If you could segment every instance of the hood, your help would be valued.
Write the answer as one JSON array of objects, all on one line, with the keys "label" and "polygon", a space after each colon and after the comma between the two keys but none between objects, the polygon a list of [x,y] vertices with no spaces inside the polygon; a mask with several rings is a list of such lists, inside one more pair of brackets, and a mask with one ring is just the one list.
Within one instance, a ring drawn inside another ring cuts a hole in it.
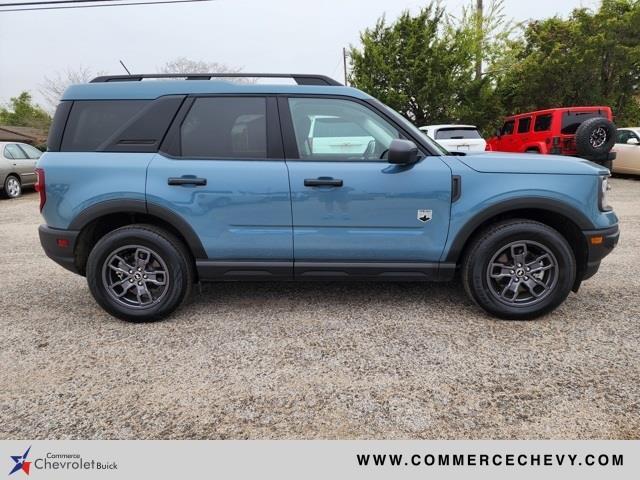
[{"label": "hood", "polygon": [[488,173],[553,174],[596,175],[606,175],[610,172],[604,167],[586,160],[574,157],[551,155],[495,152],[479,152],[457,157],[462,163],[479,172]]}]

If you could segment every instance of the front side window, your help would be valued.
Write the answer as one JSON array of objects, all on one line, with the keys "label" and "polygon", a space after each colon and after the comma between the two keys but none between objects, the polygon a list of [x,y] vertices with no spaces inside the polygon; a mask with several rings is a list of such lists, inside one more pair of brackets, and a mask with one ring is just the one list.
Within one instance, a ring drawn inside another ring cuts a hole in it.
[{"label": "front side window", "polygon": [[18,145],[14,144],[8,144],[5,148],[4,154],[6,158],[13,159],[27,159],[26,155]]},{"label": "front side window", "polygon": [[617,133],[617,138],[616,143],[621,144],[622,144],[626,143],[631,136],[630,137],[631,132],[626,130],[618,130]]},{"label": "front side window", "polygon": [[180,128],[181,146],[182,156],[229,159],[267,158],[266,99],[262,97],[205,97],[196,99]]},{"label": "front side window", "polygon": [[356,102],[341,99],[291,98],[289,104],[300,159],[319,160],[349,160],[356,161],[379,160],[385,158],[392,140],[400,138],[400,132],[386,120],[368,108]]},{"label": "front side window", "polygon": [[514,133],[515,120],[510,120],[505,122],[501,130],[501,135],[510,135]]},{"label": "front side window", "polygon": [[534,132],[540,132],[547,131],[551,129],[552,119],[552,114],[546,114],[537,116],[534,125]]},{"label": "front side window", "polygon": [[519,120],[518,125],[518,129],[517,131],[519,134],[524,133],[528,133],[530,129],[531,123],[531,117],[524,117]]}]

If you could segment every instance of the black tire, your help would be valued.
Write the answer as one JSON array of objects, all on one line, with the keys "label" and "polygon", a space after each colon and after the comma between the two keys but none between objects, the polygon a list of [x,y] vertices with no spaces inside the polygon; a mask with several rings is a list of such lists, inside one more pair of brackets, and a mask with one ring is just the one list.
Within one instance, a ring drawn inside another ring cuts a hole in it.
[{"label": "black tire", "polygon": [[578,128],[575,136],[576,148],[579,155],[587,157],[607,156],[605,155],[612,150],[616,140],[616,127],[613,122],[605,118],[598,117],[585,120]]},{"label": "black tire", "polygon": [[21,196],[22,192],[22,187],[20,179],[18,176],[11,174],[5,178],[5,181],[3,187],[3,195],[8,198],[17,198]]},{"label": "black tire", "polygon": [[[545,224],[525,219],[515,219],[497,223],[489,227],[473,239],[463,260],[461,275],[466,292],[473,301],[489,313],[503,319],[520,320],[532,319],[552,311],[565,300],[572,288],[576,275],[576,264],[573,252],[566,240],[560,233]],[[521,254],[523,245],[527,246],[530,255],[521,264],[516,260],[510,260],[507,251]],[[507,297],[513,293],[514,301],[508,301],[503,290],[507,291]],[[497,267],[498,262],[515,267]],[[546,284],[547,288],[541,291],[542,286],[538,284]],[[493,261],[493,270],[488,269]],[[544,258],[545,252],[552,254]],[[533,259],[544,261],[533,263]],[[492,278],[492,274],[503,278]],[[527,269],[536,273],[527,273]],[[531,298],[527,303],[526,296]],[[549,266],[555,263],[555,267]]]},{"label": "black tire", "polygon": [[537,149],[528,149],[524,152],[526,153],[535,154],[540,154],[540,151]]},{"label": "black tire", "polygon": [[[147,322],[160,320],[174,311],[189,294],[194,274],[194,264],[184,244],[173,235],[162,229],[151,225],[132,225],[117,229],[107,234],[99,240],[89,254],[86,271],[89,289],[99,305],[112,315],[123,320],[133,322]],[[118,299],[116,298],[122,291],[126,292]],[[135,285],[143,285],[140,289]],[[145,256],[148,263],[144,263]]]}]

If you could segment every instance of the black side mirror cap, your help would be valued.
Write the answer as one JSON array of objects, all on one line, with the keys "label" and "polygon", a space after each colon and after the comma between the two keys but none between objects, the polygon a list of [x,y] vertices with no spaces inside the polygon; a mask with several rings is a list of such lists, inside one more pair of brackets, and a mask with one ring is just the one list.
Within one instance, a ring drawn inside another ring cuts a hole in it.
[{"label": "black side mirror cap", "polygon": [[416,163],[418,159],[418,148],[415,143],[409,140],[399,139],[394,139],[390,145],[388,155],[388,162],[392,164],[409,164]]}]

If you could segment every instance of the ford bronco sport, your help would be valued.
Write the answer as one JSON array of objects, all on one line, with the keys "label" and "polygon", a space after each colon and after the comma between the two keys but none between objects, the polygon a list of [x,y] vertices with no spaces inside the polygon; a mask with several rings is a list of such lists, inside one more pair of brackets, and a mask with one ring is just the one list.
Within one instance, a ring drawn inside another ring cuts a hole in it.
[{"label": "ford bronco sport", "polygon": [[507,118],[495,136],[488,141],[487,150],[492,151],[517,152],[578,156],[602,164],[608,168],[612,167],[610,162],[615,159],[615,153],[611,151],[616,141],[616,128],[612,121],[613,117],[611,109],[607,107],[575,107],[550,109],[516,115]]},{"label": "ford bronco sport", "polygon": [[[154,321],[171,313],[187,296],[193,282],[231,280],[451,280],[458,271],[469,297],[492,315],[509,319],[528,319],[550,312],[598,270],[601,260],[616,246],[619,221],[607,202],[608,170],[588,161],[564,158],[486,153],[471,157],[450,155],[400,115],[360,90],[342,86],[327,76],[293,75],[294,85],[236,84],[224,80],[225,74],[196,74],[171,80],[167,75],[112,76],[69,87],[56,111],[46,152],[39,161],[37,172],[41,211],[46,223],[39,228],[41,243],[47,255],[64,267],[86,277],[90,291],[101,306],[116,317],[131,321]],[[286,76],[245,74],[250,77]]]}]

